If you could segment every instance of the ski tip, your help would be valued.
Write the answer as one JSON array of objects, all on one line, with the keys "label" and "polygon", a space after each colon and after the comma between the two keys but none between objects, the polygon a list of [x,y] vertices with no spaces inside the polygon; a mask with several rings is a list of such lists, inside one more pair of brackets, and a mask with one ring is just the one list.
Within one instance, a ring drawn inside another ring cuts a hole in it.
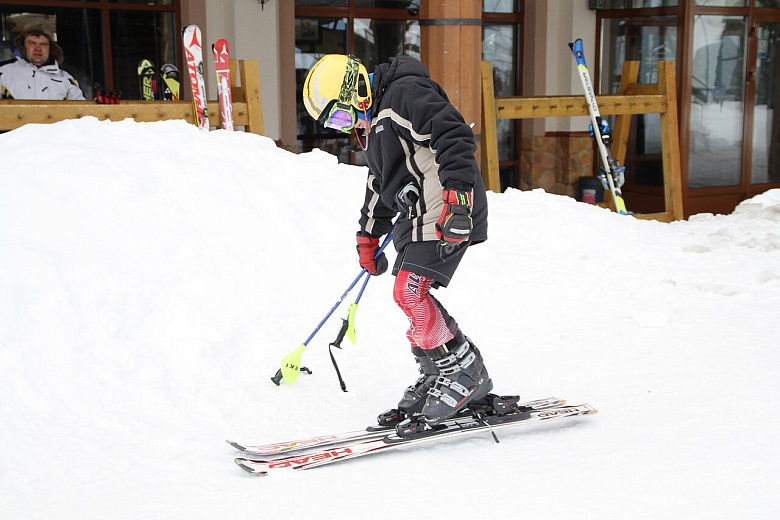
[{"label": "ski tip", "polygon": [[598,413],[598,410],[596,409],[592,406],[587,403],[583,403],[577,406],[582,410],[582,411],[580,415],[593,415]]},{"label": "ski tip", "polygon": [[247,459],[241,458],[237,458],[233,460],[240,468],[249,473],[253,475],[259,476],[263,476],[267,475],[268,471],[257,470],[246,464],[246,463],[251,462]]},{"label": "ski tip", "polygon": [[240,451],[245,451],[246,448],[242,445],[234,441],[228,440],[226,440],[227,443],[233,447]]}]

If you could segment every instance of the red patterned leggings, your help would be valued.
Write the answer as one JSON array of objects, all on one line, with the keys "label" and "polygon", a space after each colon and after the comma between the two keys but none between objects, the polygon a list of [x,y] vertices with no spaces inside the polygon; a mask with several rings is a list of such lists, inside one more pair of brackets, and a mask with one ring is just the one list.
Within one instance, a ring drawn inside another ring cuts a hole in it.
[{"label": "red patterned leggings", "polygon": [[400,270],[397,275],[394,287],[394,300],[407,316],[411,324],[407,332],[407,336],[413,347],[417,346],[425,350],[436,348],[452,339],[458,326],[455,321],[435,298],[429,293],[433,280],[429,278],[404,270]]}]

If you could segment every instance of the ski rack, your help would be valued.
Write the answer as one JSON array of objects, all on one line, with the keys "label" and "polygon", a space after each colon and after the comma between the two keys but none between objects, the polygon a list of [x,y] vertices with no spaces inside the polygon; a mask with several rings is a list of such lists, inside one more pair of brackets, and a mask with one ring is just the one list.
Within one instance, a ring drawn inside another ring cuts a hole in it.
[{"label": "ski rack", "polygon": [[[658,61],[658,84],[638,84],[639,61],[625,61],[618,95],[596,96],[601,115],[616,115],[612,130],[611,154],[621,165],[625,164],[632,115],[658,113],[660,117],[665,211],[651,214],[634,214],[636,218],[657,220],[667,222],[684,218],[682,198],[681,164],[677,107],[676,81],[673,61]],[[481,155],[482,173],[487,189],[500,193],[497,127],[497,119],[522,119],[556,117],[589,116],[587,101],[583,95],[568,96],[510,97],[496,98],[494,94],[492,64],[482,61],[482,80],[483,116],[482,133],[483,149]],[[610,200],[605,200],[604,207],[614,207]],[[605,190],[605,198],[611,199],[611,194]]]},{"label": "ski rack", "polygon": [[[121,100],[119,105],[99,105],[92,100],[80,101],[48,101],[14,100],[0,100],[0,130],[12,130],[30,123],[44,124],[90,116],[103,120],[120,121],[129,118],[142,122],[183,119],[195,125],[195,116],[191,100],[163,101]],[[231,78],[237,78],[231,90],[233,101],[233,114],[235,127],[244,126],[244,131],[264,135],[264,128],[258,62],[254,60],[230,60]],[[207,102],[212,126],[221,128],[220,111],[217,100]],[[188,90],[189,78],[183,84],[182,92]]]}]

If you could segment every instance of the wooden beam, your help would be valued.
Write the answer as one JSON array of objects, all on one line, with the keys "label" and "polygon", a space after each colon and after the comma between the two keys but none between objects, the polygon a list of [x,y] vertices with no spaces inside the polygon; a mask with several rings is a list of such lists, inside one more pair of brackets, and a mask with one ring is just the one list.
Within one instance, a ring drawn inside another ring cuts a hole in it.
[{"label": "wooden beam", "polygon": [[[21,100],[1,100],[0,105],[0,128],[5,130],[17,128],[25,124],[34,123],[43,124],[91,116],[103,120],[119,121],[130,118],[140,122],[148,122],[177,119],[183,119],[194,123],[194,116],[192,103],[188,101],[167,101],[163,102],[125,101],[118,105],[100,105],[90,101],[43,101]],[[210,101],[208,108],[209,112],[219,117],[218,102]],[[246,119],[245,103],[242,111],[244,122]]]},{"label": "wooden beam", "polygon": [[[118,105],[100,105],[92,101],[46,101],[24,100],[0,100],[0,130],[11,130],[30,123],[47,124],[69,119],[78,119],[84,117],[95,117],[100,120],[120,121],[129,118],[139,122],[150,122],[179,119],[195,124],[195,118],[191,101],[123,101]],[[244,126],[247,131],[263,135],[263,121],[257,61],[239,61],[242,82],[241,86],[234,90],[233,114],[236,126]],[[218,101],[207,101],[211,125],[217,127],[221,125]]]},{"label": "wooden beam", "polygon": [[[584,96],[544,96],[542,97],[512,97],[496,98],[497,119],[517,119],[568,116],[584,116],[589,114]],[[657,94],[631,96],[615,95],[596,96],[601,115],[661,113],[668,111],[668,103],[664,95]]]}]

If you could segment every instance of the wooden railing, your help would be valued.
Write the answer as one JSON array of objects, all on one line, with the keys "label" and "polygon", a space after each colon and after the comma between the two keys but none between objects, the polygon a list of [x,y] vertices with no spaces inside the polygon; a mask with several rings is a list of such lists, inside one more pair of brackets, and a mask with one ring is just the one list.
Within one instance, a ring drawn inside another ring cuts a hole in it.
[{"label": "wooden railing", "polygon": [[[637,84],[639,62],[625,62],[618,95],[596,96],[601,115],[616,115],[612,131],[613,143],[611,149],[614,159],[625,165],[631,118],[635,114],[660,113],[665,212],[634,216],[641,218],[668,221],[683,219],[682,189],[675,75],[673,61],[659,61],[658,66],[658,84]],[[500,192],[498,149],[496,130],[496,119],[510,119],[585,116],[589,114],[585,96],[529,97],[494,98],[492,66],[489,62],[482,62],[483,121],[482,130],[484,147],[481,154],[482,173],[487,189]]]},{"label": "wooden railing", "polygon": [[[188,101],[120,101],[119,105],[100,105],[92,101],[42,101],[20,100],[0,100],[0,130],[12,130],[29,123],[52,123],[64,120],[92,116],[102,120],[120,121],[129,118],[139,122],[149,122],[178,119],[183,119],[195,125],[195,116],[192,103]],[[232,89],[234,124],[248,132],[263,134],[264,130],[258,63],[253,60],[231,60],[231,76],[234,85]],[[217,128],[221,127],[220,109],[217,101],[208,101],[210,125]],[[182,90],[191,88],[184,77]]]}]

